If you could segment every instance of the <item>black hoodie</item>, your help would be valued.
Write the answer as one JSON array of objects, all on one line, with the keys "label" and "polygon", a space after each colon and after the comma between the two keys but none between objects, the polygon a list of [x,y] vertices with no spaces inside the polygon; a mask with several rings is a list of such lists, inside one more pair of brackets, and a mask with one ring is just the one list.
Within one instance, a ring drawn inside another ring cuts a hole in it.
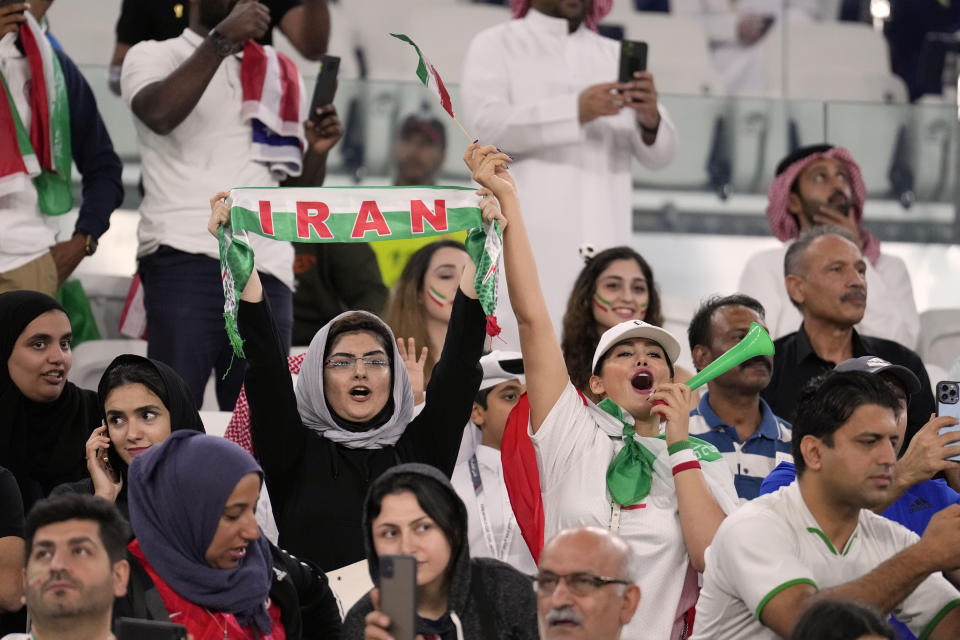
[{"label": "black hoodie", "polygon": [[[505,563],[489,558],[470,559],[468,544],[465,537],[459,552],[452,560],[454,564],[450,589],[447,614],[439,621],[430,621],[417,617],[417,634],[437,635],[444,640],[538,640],[536,598],[531,579]],[[394,467],[381,476],[380,481],[395,474],[419,474],[435,480],[445,488],[457,511],[463,531],[467,531],[467,510],[446,476],[437,469],[428,465],[412,463]],[[341,638],[345,640],[359,640],[364,637],[365,619],[372,608],[369,592],[351,608],[345,619]],[[366,508],[368,500],[364,502],[363,531],[369,569],[374,584],[379,586],[379,560],[372,543],[371,521]],[[458,635],[452,616],[458,617],[462,627],[462,636]]]}]

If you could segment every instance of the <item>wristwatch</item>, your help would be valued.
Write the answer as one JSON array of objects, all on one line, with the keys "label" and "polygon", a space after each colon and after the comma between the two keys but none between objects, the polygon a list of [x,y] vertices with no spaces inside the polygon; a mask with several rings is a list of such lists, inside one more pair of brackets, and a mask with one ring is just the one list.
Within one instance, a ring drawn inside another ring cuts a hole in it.
[{"label": "wristwatch", "polygon": [[221,59],[229,56],[236,52],[237,48],[237,45],[214,28],[208,33],[214,45],[216,53]]},{"label": "wristwatch", "polygon": [[91,234],[78,230],[72,235],[76,236],[79,235],[85,237],[85,256],[93,256],[98,247],[98,239]]}]

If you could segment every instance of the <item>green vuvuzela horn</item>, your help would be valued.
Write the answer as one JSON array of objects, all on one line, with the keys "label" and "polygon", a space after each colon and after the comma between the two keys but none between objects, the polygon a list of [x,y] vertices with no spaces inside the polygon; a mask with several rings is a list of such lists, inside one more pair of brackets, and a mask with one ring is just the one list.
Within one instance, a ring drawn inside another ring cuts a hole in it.
[{"label": "green vuvuzela horn", "polygon": [[748,332],[740,342],[731,348],[715,360],[685,383],[689,387],[694,390],[745,361],[757,356],[774,356],[774,344],[768,333],[760,324],[753,321]]}]

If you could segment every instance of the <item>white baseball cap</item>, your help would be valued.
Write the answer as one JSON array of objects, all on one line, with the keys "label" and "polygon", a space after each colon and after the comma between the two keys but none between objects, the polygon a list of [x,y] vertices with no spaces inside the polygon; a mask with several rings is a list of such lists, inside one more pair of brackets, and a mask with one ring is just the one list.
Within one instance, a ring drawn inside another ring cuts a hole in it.
[{"label": "white baseball cap", "polygon": [[478,392],[505,382],[518,379],[521,384],[525,384],[525,379],[521,352],[494,350],[480,358],[480,362],[483,372],[483,377]]},{"label": "white baseball cap", "polygon": [[672,334],[663,329],[639,320],[630,320],[618,324],[604,332],[600,338],[593,357],[592,369],[595,370],[598,362],[605,353],[619,342],[634,338],[644,338],[654,341],[662,347],[671,364],[675,363],[681,352],[681,345]]}]

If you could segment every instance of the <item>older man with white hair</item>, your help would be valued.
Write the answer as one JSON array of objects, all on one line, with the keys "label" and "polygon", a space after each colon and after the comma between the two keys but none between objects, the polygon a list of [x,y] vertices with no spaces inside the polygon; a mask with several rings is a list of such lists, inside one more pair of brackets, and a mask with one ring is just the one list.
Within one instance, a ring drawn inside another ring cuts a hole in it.
[{"label": "older man with white hair", "polygon": [[630,545],[617,535],[606,529],[595,527],[579,527],[559,531],[544,547],[540,556],[539,570],[535,579],[538,607],[538,625],[541,640],[564,638],[600,640],[618,640],[625,625],[632,619],[640,600],[641,593],[636,581],[638,571],[636,557]]}]

